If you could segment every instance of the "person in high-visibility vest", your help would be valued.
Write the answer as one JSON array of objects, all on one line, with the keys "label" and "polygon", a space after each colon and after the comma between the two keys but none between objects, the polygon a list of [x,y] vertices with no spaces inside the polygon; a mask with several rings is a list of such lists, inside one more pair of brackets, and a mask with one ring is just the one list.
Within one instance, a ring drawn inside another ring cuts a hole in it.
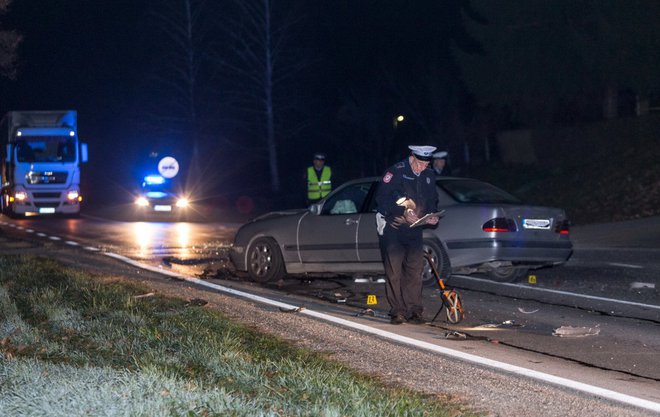
[{"label": "person in high-visibility vest", "polygon": [[305,176],[307,183],[307,203],[311,204],[316,202],[328,195],[332,190],[332,170],[329,166],[325,165],[326,157],[324,153],[315,153],[313,159],[313,165],[308,167]]}]

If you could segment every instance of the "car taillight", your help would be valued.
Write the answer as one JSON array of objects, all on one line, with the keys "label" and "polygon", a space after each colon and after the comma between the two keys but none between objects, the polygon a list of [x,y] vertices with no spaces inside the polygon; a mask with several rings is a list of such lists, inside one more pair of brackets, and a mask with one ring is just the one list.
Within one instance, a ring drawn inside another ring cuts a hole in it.
[{"label": "car taillight", "polygon": [[506,218],[494,218],[483,224],[482,228],[484,232],[516,232],[517,230],[515,223],[512,219]]},{"label": "car taillight", "polygon": [[570,230],[570,221],[565,219],[557,223],[556,227],[555,228],[555,232],[564,235],[568,235]]}]

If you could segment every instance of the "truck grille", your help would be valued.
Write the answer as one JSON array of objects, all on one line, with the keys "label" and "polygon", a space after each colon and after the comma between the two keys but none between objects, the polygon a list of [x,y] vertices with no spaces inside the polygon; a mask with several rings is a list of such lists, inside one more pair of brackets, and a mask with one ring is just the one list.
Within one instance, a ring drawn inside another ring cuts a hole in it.
[{"label": "truck grille", "polygon": [[67,172],[45,171],[47,172],[31,172],[26,176],[29,184],[62,184],[66,183],[67,177]]},{"label": "truck grille", "polygon": [[32,196],[36,199],[59,199],[62,193],[58,192],[34,192]]}]

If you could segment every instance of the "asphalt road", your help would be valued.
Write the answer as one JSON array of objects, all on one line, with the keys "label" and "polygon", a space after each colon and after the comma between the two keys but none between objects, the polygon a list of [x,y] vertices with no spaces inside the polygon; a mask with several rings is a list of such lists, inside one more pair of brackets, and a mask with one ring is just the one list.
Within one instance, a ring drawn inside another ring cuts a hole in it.
[{"label": "asphalt road", "polygon": [[[387,308],[382,285],[374,282],[359,283],[350,278],[324,279],[289,279],[267,286],[257,285],[237,278],[227,263],[226,252],[238,224],[221,222],[195,223],[158,222],[149,223],[108,220],[102,217],[86,216],[79,219],[0,219],[2,232],[111,252],[158,267],[203,277],[210,282],[282,299],[297,305],[329,312],[409,337],[469,352],[487,358],[605,388],[660,404],[660,296],[660,219],[655,218],[623,223],[576,227],[571,231],[576,252],[565,266],[533,271],[524,281],[511,284],[498,284],[477,276],[454,276],[447,283],[460,292],[466,311],[466,318],[456,326],[446,322],[443,312],[429,326],[389,325],[386,318]],[[430,321],[440,306],[440,290],[428,287],[425,291],[426,318]],[[367,304],[375,298],[377,304]]]}]

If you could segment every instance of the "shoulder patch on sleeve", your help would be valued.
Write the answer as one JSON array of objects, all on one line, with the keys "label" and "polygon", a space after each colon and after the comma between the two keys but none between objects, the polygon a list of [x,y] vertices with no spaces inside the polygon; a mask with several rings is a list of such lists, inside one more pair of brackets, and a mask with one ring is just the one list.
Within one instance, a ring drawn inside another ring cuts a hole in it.
[{"label": "shoulder patch on sleeve", "polygon": [[395,164],[395,166],[396,168],[401,169],[399,168],[404,168],[405,166],[405,162],[402,161]]},{"label": "shoulder patch on sleeve", "polygon": [[389,183],[393,177],[393,174],[390,172],[386,172],[386,173],[383,178],[383,182],[385,183]]}]

